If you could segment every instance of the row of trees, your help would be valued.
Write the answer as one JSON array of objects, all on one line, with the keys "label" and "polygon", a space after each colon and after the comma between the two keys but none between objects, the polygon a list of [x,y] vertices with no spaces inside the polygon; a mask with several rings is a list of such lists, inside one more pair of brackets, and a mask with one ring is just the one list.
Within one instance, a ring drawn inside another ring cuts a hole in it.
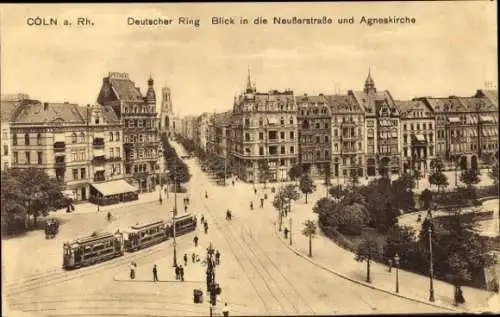
[{"label": "row of trees", "polygon": [[184,161],[180,158],[171,144],[166,133],[161,134],[161,140],[163,147],[163,151],[168,172],[162,182],[168,182],[168,184],[173,184],[176,182],[180,184],[187,183],[191,176],[189,172],[189,168]]},{"label": "row of trees", "polygon": [[41,169],[35,168],[27,169],[11,169],[1,172],[1,212],[2,226],[10,233],[19,233],[23,232],[27,229],[26,225],[29,218],[33,218],[33,226],[36,226],[37,220],[40,216],[47,216],[50,212],[67,206],[70,202],[62,193],[63,188],[61,183],[50,177]]}]

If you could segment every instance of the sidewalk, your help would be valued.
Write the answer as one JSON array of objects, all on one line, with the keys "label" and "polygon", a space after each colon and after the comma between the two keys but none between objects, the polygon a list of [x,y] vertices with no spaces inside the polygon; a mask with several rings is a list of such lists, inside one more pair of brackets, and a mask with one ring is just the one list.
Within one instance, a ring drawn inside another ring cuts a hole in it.
[{"label": "sidewalk", "polygon": [[[292,212],[283,221],[284,226],[289,227],[289,218],[292,217],[293,246],[289,246],[288,241],[284,241],[282,234],[277,233],[286,245],[294,252],[320,267],[337,275],[361,284],[400,296],[431,304],[428,300],[429,292],[429,278],[415,273],[399,270],[399,294],[395,294],[395,268],[390,273],[387,266],[371,261],[371,284],[365,283],[366,273],[366,262],[358,262],[354,260],[354,254],[340,247],[323,235],[319,228],[317,236],[313,240],[312,244],[313,258],[308,258],[308,238],[302,235],[303,222],[310,219],[316,221],[318,216],[311,211],[318,196],[315,192],[316,199],[311,198],[307,205],[300,200],[292,204]],[[492,292],[468,287],[463,287],[466,303],[459,307],[453,306],[453,286],[448,283],[434,279],[435,305],[458,311],[500,311],[498,303],[491,303]]]}]

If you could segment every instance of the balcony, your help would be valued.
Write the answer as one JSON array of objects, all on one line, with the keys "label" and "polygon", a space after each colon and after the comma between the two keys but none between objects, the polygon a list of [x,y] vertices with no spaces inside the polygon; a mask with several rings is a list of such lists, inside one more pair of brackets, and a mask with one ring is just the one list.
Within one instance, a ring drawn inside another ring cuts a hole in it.
[{"label": "balcony", "polygon": [[66,166],[65,158],[64,156],[62,157],[56,157],[55,164],[54,162],[55,168],[65,168]]},{"label": "balcony", "polygon": [[102,175],[98,176],[94,176],[93,181],[96,182],[101,182],[105,181],[105,177]]},{"label": "balcony", "polygon": [[93,140],[92,144],[93,148],[104,148],[104,139],[102,138],[97,138]]},{"label": "balcony", "polygon": [[123,159],[120,157],[112,157],[104,159],[108,162],[113,162],[120,161]]},{"label": "balcony", "polygon": [[359,138],[357,135],[342,135],[342,140],[355,140]]},{"label": "balcony", "polygon": [[341,155],[347,155],[356,154],[359,152],[354,148],[342,148],[341,153]]},{"label": "balcony", "polygon": [[55,142],[53,146],[54,148],[54,152],[63,152],[67,149],[66,148],[65,142]]},{"label": "balcony", "polygon": [[100,165],[105,163],[106,161],[106,159],[104,155],[100,156],[94,156],[93,160],[92,158],[92,163],[95,165]]}]

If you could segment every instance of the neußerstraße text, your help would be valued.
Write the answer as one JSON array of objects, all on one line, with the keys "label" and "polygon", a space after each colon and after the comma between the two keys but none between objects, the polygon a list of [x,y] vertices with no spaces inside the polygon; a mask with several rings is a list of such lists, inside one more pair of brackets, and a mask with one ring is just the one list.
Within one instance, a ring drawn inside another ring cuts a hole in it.
[{"label": "neu\u00dferstra\u00dfe text", "polygon": [[[213,16],[210,21],[210,25],[266,25],[270,24],[277,25],[326,25],[339,24],[343,25],[356,24],[363,24],[369,26],[377,25],[406,24],[415,24],[417,20],[413,17],[405,16],[384,16],[374,17],[362,16],[357,18],[353,16],[339,17],[320,16],[316,17],[300,17],[296,16],[288,17],[283,17],[275,16],[271,18],[262,16],[252,17],[235,17]],[[148,18],[127,17],[127,24],[131,26],[160,26],[183,25],[188,25],[199,28],[202,22],[199,18],[188,17],[166,18],[162,17]]]}]

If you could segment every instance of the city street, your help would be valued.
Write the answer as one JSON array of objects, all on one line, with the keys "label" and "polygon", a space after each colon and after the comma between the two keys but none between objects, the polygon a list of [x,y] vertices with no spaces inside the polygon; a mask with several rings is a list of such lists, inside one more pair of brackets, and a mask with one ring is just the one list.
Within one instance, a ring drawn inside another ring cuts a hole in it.
[{"label": "city street", "polygon": [[[188,163],[193,177],[188,185],[190,204],[188,211],[198,215],[199,220],[202,213],[210,226],[206,236],[198,227],[198,231],[177,238],[177,261],[183,264],[182,255],[196,252],[202,260],[206,253],[205,249],[210,242],[221,252],[221,264],[216,269],[216,279],[222,289],[215,312],[220,315],[220,306],[227,302],[233,315],[382,313],[443,312],[447,310],[398,297],[354,283],[321,269],[290,251],[275,234],[276,213],[269,208],[259,209],[251,186],[237,182],[236,186],[219,187],[202,173],[195,159],[189,159]],[[62,242],[98,230],[110,230],[123,229],[132,224],[160,218],[168,219],[173,206],[173,195],[169,193],[169,198],[164,200],[162,206],[155,202],[113,210],[113,221],[109,224],[105,219],[105,213],[85,213],[70,215],[66,222],[62,224],[60,233],[54,240],[45,240],[42,233],[37,232],[18,238],[4,241],[4,250],[13,254],[8,260],[19,264],[6,266],[12,270],[2,273],[6,276],[8,300],[11,309],[51,316],[89,315],[142,316],[146,315],[167,316],[202,314],[208,315],[209,310],[205,285],[205,276],[202,262],[192,264],[189,256],[184,282],[175,281],[172,265],[172,240],[167,242],[93,266],[69,272],[63,272],[61,268]],[[42,261],[30,262],[22,261],[22,248],[35,252]],[[203,289],[205,300],[204,304],[193,304],[192,293],[195,288]],[[128,280],[128,267],[131,261],[137,262],[137,279],[133,281]],[[152,264],[158,264],[160,283],[152,282]],[[233,219],[230,223],[224,219],[227,208],[232,211]],[[195,249],[192,240],[195,233],[200,237],[200,245]],[[249,207],[250,198],[254,200],[255,209],[251,211]],[[182,197],[178,196],[179,210],[183,210]],[[204,199],[205,190],[209,197]]]}]

